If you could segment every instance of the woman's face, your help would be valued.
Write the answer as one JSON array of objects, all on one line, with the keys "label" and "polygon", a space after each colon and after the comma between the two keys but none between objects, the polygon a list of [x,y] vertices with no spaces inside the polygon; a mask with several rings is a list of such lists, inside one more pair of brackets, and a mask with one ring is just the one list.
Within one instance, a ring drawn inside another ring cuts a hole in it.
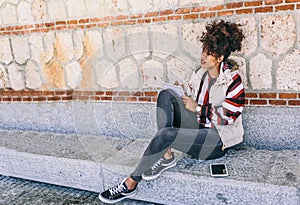
[{"label": "woman's face", "polygon": [[222,56],[218,58],[217,58],[210,54],[208,54],[206,50],[203,50],[201,57],[201,67],[207,69],[219,69],[220,64],[223,58],[223,56]]}]

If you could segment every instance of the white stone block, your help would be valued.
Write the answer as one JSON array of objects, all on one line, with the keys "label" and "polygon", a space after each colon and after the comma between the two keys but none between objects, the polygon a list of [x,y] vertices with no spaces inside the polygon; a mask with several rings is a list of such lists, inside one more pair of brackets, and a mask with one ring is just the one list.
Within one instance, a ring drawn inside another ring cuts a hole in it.
[{"label": "white stone block", "polygon": [[262,19],[261,24],[261,46],[266,50],[272,53],[272,55],[277,56],[281,54],[286,52],[294,45],[296,37],[295,24],[295,20],[292,15],[288,15],[284,16],[268,16]]},{"label": "white stone block", "polygon": [[55,43],[54,44],[57,56],[56,54],[56,56],[58,60],[64,63],[65,63],[71,60],[74,56],[74,50],[73,45],[72,36],[70,33],[66,32],[58,32],[60,33],[56,33]]},{"label": "white stone block", "polygon": [[66,70],[66,76],[67,84],[70,88],[75,89],[79,84],[82,78],[82,71],[80,64],[76,61],[72,61],[66,65],[65,72]]},{"label": "white stone block", "polygon": [[145,62],[140,66],[143,83],[143,88],[157,88],[161,87],[163,80],[164,80],[163,75],[163,67],[162,63],[159,62],[154,60],[150,60]]},{"label": "white stone block", "polygon": [[153,0],[153,10],[162,10],[170,8],[178,7],[178,0]]},{"label": "white stone block", "polygon": [[153,50],[155,52],[160,52],[164,54],[168,54],[172,53],[177,50],[178,46],[178,39],[177,26],[174,24],[165,24],[163,25],[154,25],[150,27],[150,32],[152,36],[152,40]]},{"label": "white stone block", "polygon": [[129,1],[130,7],[130,12],[135,13],[145,12],[148,11],[153,10],[153,2],[148,0],[141,0],[137,1]]},{"label": "white stone block", "polygon": [[0,64],[0,89],[6,88],[8,87],[8,83],[7,72],[4,66]]},{"label": "white stone block", "polygon": [[182,35],[182,48],[189,53],[196,59],[200,61],[200,59],[202,51],[202,44],[199,39],[200,39],[201,36],[203,31],[205,31],[205,22],[202,22],[198,23],[193,23],[183,24],[181,29]]},{"label": "white stone block", "polygon": [[33,0],[32,5],[32,12],[34,20],[38,22],[45,22],[47,20],[48,16],[46,3],[42,0]]},{"label": "white stone block", "polygon": [[43,50],[44,52],[43,43],[43,36],[39,34],[33,34],[29,36],[30,59],[36,62],[40,65],[42,64],[43,60]]},{"label": "white stone block", "polygon": [[106,29],[103,31],[104,45],[105,51],[106,53],[105,54],[115,61],[117,61],[122,57],[125,55],[125,51],[126,47],[125,42],[125,35],[122,28],[114,28],[112,29]]},{"label": "white stone block", "polygon": [[81,18],[85,17],[86,13],[85,15],[86,8],[85,10],[85,4],[84,0],[76,0],[76,2],[73,1],[75,0],[67,0],[66,2],[68,14],[69,19],[70,18]]},{"label": "white stone block", "polygon": [[97,56],[100,58],[100,57],[104,55],[103,46],[102,34],[101,31],[95,30],[89,30],[87,31],[86,32],[86,36],[85,34],[84,42],[86,53],[88,57]]},{"label": "white stone block", "polygon": [[65,0],[59,0],[61,1],[53,0],[49,0],[47,3],[48,12],[50,20],[65,20],[67,18],[67,14],[66,10]]},{"label": "white stone block", "polygon": [[21,90],[25,88],[24,75],[24,71],[23,67],[21,67],[14,63],[13,63],[8,66],[8,74],[10,82],[11,88],[15,90]]},{"label": "white stone block", "polygon": [[132,54],[137,55],[135,54],[147,53],[147,55],[149,55],[148,50],[149,52],[150,47],[148,27],[142,26],[144,27],[137,27],[129,28],[127,29],[128,47],[129,53]]},{"label": "white stone block", "polygon": [[87,14],[91,17],[101,17],[109,15],[112,15],[111,11],[113,6],[112,1],[102,0],[86,0],[86,10]]},{"label": "white stone block", "polygon": [[289,90],[300,91],[300,51],[298,50],[294,50],[293,52],[289,54],[281,61],[278,64],[277,76],[276,77],[277,89],[284,90]]},{"label": "white stone block", "polygon": [[8,64],[13,60],[12,53],[11,51],[9,38],[5,38],[7,37],[3,38],[0,38],[0,62],[2,62],[6,64]]},{"label": "white stone block", "polygon": [[1,12],[2,22],[4,25],[7,24],[12,25],[17,24],[18,20],[17,22],[17,17],[16,6],[12,4],[8,3],[4,3],[1,8]]},{"label": "white stone block", "polygon": [[47,63],[53,58],[54,52],[54,32],[50,32],[46,33],[43,37],[44,51],[43,58],[43,62]]},{"label": "white stone block", "polygon": [[32,23],[33,21],[33,16],[30,3],[26,1],[21,1],[17,6],[17,12],[18,20],[19,24],[25,24]]},{"label": "white stone block", "polygon": [[97,84],[104,88],[115,88],[119,86],[119,82],[117,78],[116,68],[115,68],[114,64],[106,59],[103,59],[99,61],[94,63],[93,65],[96,73]]},{"label": "white stone block", "polygon": [[131,89],[138,88],[139,86],[139,76],[137,63],[133,61],[133,60],[129,58],[126,58],[119,62],[120,76],[120,81],[121,87],[127,89]]},{"label": "white stone block", "polygon": [[255,52],[258,43],[257,30],[257,24],[255,18],[256,17],[246,17],[248,18],[243,18],[238,21],[237,23],[242,25],[240,27],[243,31],[245,38],[242,43],[242,46],[241,53],[245,54],[247,56],[254,52]]},{"label": "white stone block", "polygon": [[78,59],[80,59],[82,57],[84,49],[84,31],[82,30],[76,30],[73,32],[74,46],[74,56]]},{"label": "white stone block", "polygon": [[272,69],[272,60],[268,59],[264,54],[258,54],[250,60],[250,66],[249,64],[250,70],[250,78],[251,84],[253,89],[268,89],[272,87],[272,73],[271,75]]},{"label": "white stone block", "polygon": [[26,36],[15,36],[11,38],[12,48],[14,56],[16,62],[20,64],[24,64],[26,60],[30,58],[29,51],[29,44],[28,40]]},{"label": "white stone block", "polygon": [[249,88],[249,84],[247,78],[246,61],[244,58],[232,55],[228,58],[231,59],[232,59],[236,61],[239,67],[239,75],[241,76],[244,88],[247,89]]},{"label": "white stone block", "polygon": [[188,81],[188,76],[190,72],[193,68],[191,67],[185,62],[182,59],[174,57],[169,60],[166,65],[167,65],[167,79],[168,79],[170,84],[175,84],[182,85],[186,87],[187,79]]},{"label": "white stone block", "polygon": [[32,61],[29,61],[25,67],[26,79],[26,87],[30,89],[37,89],[41,87],[43,83],[42,82],[40,71],[40,69],[37,63],[31,60]]}]

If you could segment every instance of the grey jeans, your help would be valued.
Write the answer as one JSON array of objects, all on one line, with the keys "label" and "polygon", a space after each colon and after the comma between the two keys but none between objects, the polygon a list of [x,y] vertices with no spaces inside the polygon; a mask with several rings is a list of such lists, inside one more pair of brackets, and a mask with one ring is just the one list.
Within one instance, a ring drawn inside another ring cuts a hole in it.
[{"label": "grey jeans", "polygon": [[227,151],[222,151],[222,143],[219,135],[216,129],[206,128],[202,128],[200,129],[196,119],[197,118],[196,114],[186,109],[181,98],[172,91],[170,90],[162,90],[159,94],[157,102],[157,121],[158,131],[146,149],[139,163],[130,176],[134,180],[139,183],[142,179],[142,173],[150,168],[164,155],[168,148],[172,148],[188,154],[195,158],[205,160],[218,158],[224,155]]}]

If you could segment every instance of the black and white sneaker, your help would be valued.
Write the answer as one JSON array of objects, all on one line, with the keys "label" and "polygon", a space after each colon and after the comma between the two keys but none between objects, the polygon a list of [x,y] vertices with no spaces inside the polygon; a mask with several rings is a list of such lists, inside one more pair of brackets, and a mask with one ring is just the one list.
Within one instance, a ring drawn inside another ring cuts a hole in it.
[{"label": "black and white sneaker", "polygon": [[142,174],[142,178],[145,180],[152,180],[158,177],[164,171],[175,166],[176,166],[176,159],[173,152],[172,153],[172,158],[170,159],[164,159],[163,157],[158,160],[153,166]]},{"label": "black and white sneaker", "polygon": [[111,204],[114,203],[118,202],[124,199],[129,197],[134,194],[135,194],[137,185],[133,190],[128,190],[128,188],[125,183],[126,178],[121,183],[116,186],[109,189],[99,194],[98,198],[103,202]]}]

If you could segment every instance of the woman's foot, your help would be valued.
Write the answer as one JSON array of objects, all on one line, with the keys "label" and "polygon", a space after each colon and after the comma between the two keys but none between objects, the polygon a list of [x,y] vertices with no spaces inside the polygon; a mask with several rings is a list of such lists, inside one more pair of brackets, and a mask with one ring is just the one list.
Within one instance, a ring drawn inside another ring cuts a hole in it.
[{"label": "woman's foot", "polygon": [[163,157],[156,162],[151,168],[147,170],[142,174],[142,178],[145,180],[152,180],[158,177],[164,171],[175,166],[176,166],[176,159],[173,152],[172,151],[171,156],[170,158],[169,156],[167,160],[165,157]]},{"label": "woman's foot", "polygon": [[130,178],[126,178],[119,184],[106,190],[99,194],[98,198],[103,202],[108,203],[115,203],[120,201],[131,196],[131,195],[135,194],[137,185],[137,183]]}]

